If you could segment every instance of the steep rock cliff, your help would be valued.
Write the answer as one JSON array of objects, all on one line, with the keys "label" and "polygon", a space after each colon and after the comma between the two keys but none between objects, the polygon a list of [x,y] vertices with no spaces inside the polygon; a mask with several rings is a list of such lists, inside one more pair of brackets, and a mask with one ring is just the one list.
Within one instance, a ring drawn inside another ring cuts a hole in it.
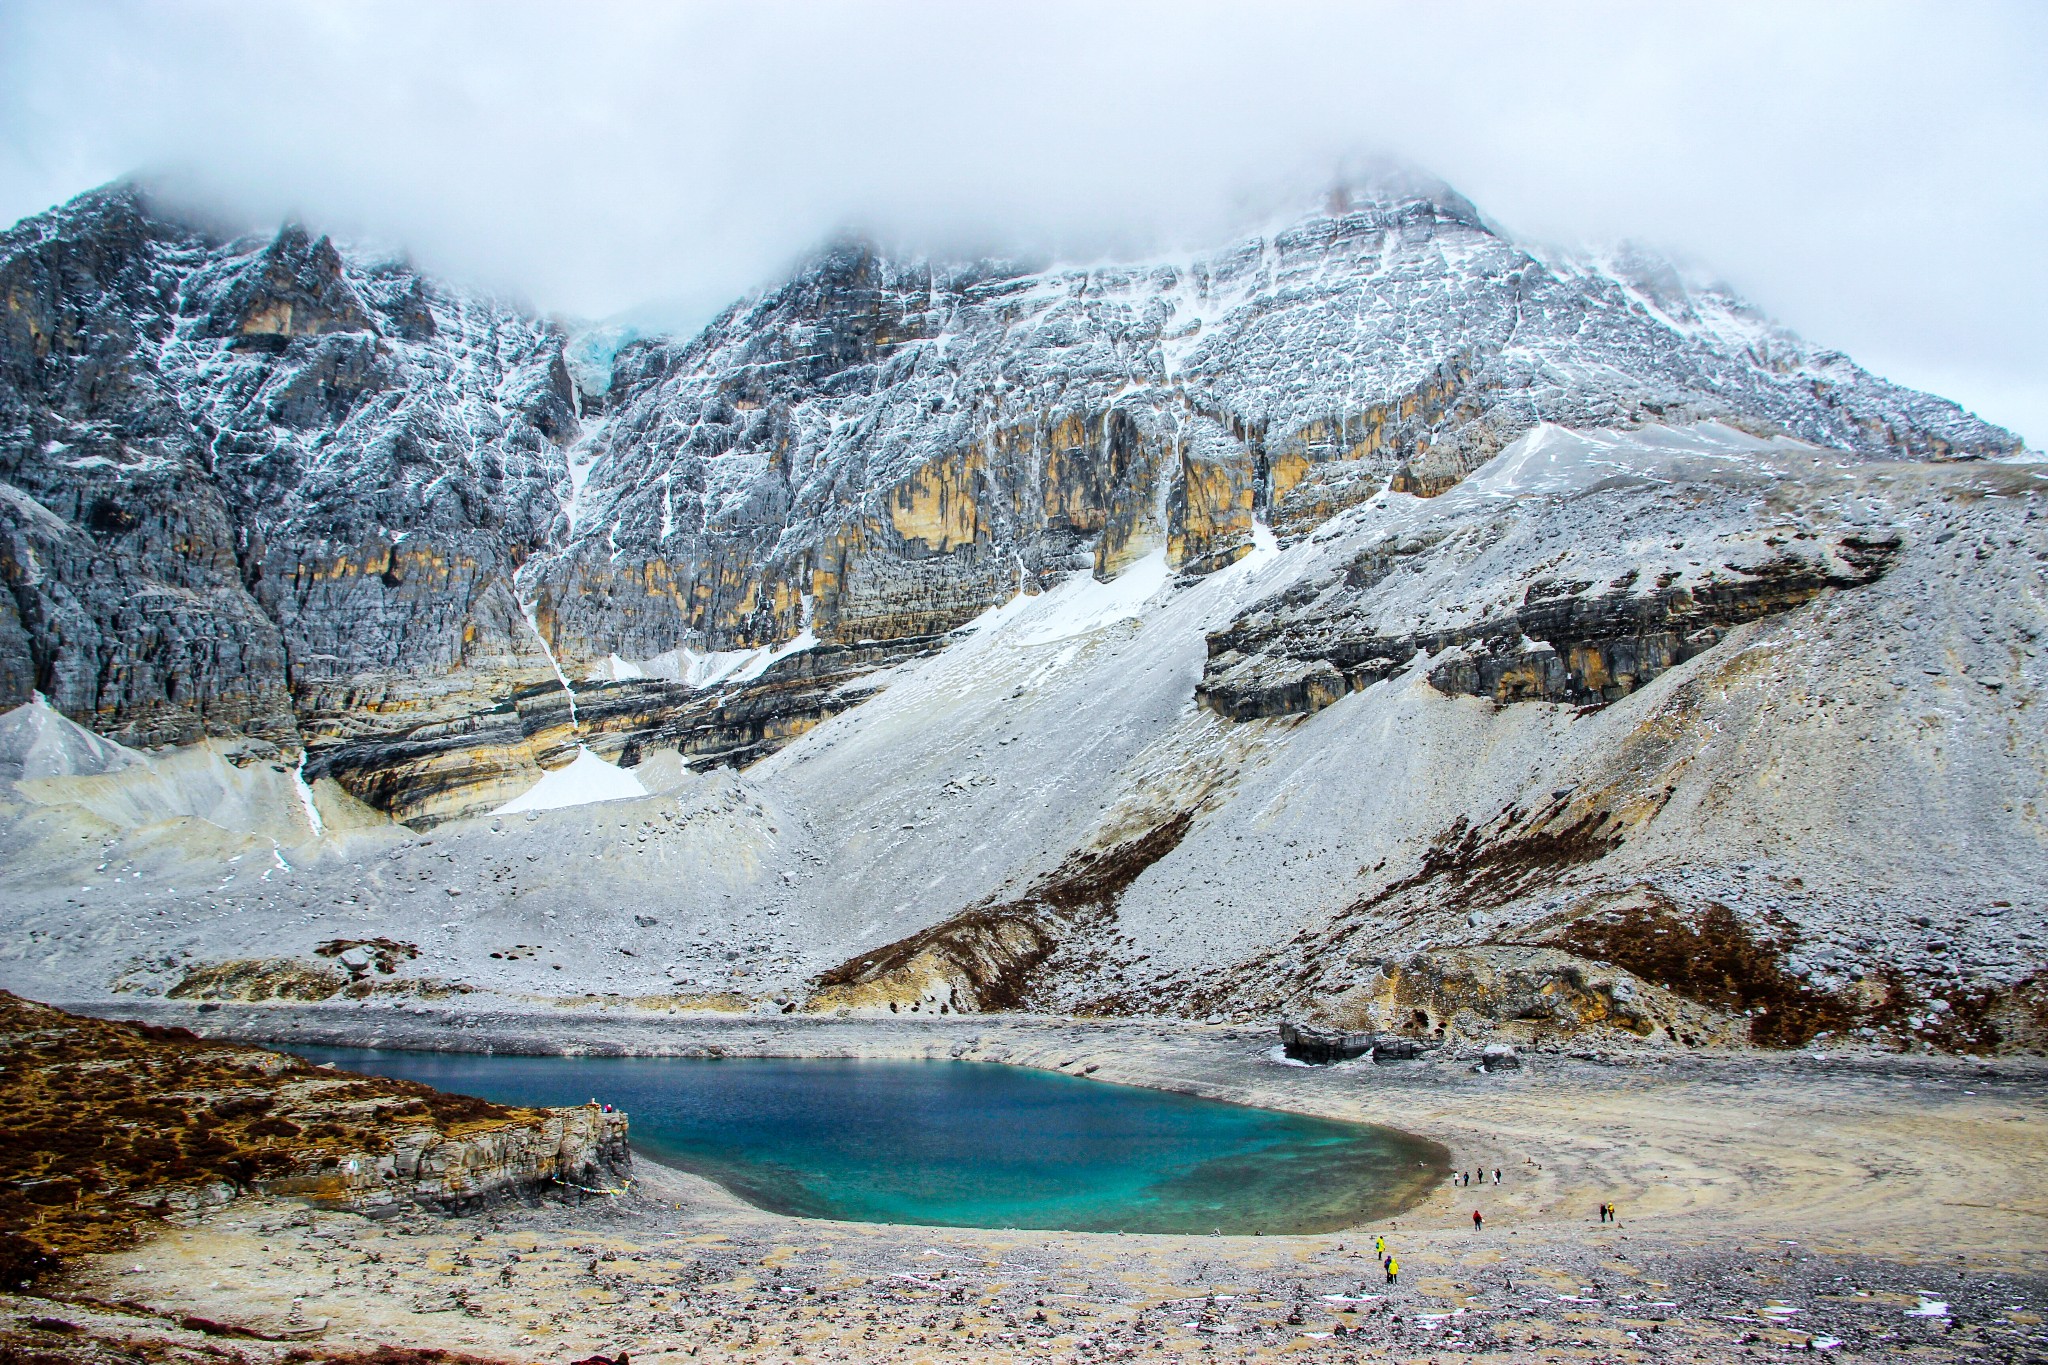
[{"label": "steep rock cliff", "polygon": [[1185,573],[1222,568],[1251,549],[1255,516],[1292,537],[1380,490],[1439,493],[1540,422],[1586,427],[1718,420],[1874,457],[1938,458],[2009,453],[2018,443],[1941,400],[1896,389],[1774,327],[1722,288],[1688,288],[1670,268],[1631,253],[1606,261],[1549,261],[1496,234],[1464,200],[1440,186],[1392,183],[1210,256],[1087,270],[892,260],[857,242],[833,247],[784,286],[730,310],[691,341],[639,343],[620,355],[576,511],[556,526],[563,545],[525,570],[562,657],[648,656],[686,639],[703,650],[756,646],[812,629],[825,639],[881,639],[939,631],[1078,565],[1107,578],[1155,546]]},{"label": "steep rock cliff", "polygon": [[[1797,438],[1857,459],[1953,459],[2010,454],[2018,442],[1943,400],[1894,387],[1774,326],[1737,298],[1638,253],[1563,259],[1519,246],[1443,185],[1400,176],[1334,194],[1310,213],[1211,253],[1088,268],[894,258],[858,241],[833,244],[782,284],[735,305],[696,337],[642,340],[619,352],[602,394],[576,390],[555,325],[298,228],[240,240],[179,219],[128,185],[94,192],[0,235],[0,707],[42,691],[66,714],[130,743],[157,744],[239,732],[298,748],[357,798],[417,824],[488,810],[586,743],[624,761],[672,745],[694,761],[750,762],[862,694],[857,677],[932,648],[983,611],[1082,572],[1107,580],[1156,552],[1183,577],[1216,572],[1250,553],[1264,524],[1286,545],[1373,497],[1440,494],[1534,429],[1721,423],[1761,438]],[[1692,605],[1647,596],[1615,610],[1675,620],[1592,637],[1582,666],[1525,659],[1510,637],[1460,638],[1486,656],[1451,686],[1589,697],[1706,637]],[[1211,678],[1204,695],[1230,715],[1314,709],[1365,676],[1296,642],[1282,665]],[[1450,643],[1354,639],[1340,653]],[[1249,636],[1224,654],[1277,656]]]},{"label": "steep rock cliff", "polygon": [[549,667],[510,590],[510,574],[553,516],[564,443],[576,430],[559,333],[512,307],[445,290],[396,260],[355,259],[292,224],[270,239],[226,240],[159,210],[135,187],[117,184],[0,234],[0,536],[0,568],[9,589],[0,631],[0,682],[15,702],[40,689],[64,712],[125,740],[153,745],[239,731],[294,745],[388,725],[387,715],[471,709]]}]

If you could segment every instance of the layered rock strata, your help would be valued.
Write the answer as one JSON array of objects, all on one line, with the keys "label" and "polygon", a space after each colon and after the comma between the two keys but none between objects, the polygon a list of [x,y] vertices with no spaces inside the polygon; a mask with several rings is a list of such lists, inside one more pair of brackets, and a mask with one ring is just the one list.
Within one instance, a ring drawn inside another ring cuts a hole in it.
[{"label": "layered rock strata", "polygon": [[[0,708],[42,691],[67,715],[131,743],[157,744],[231,733],[337,753],[328,766],[355,793],[415,823],[472,811],[523,783],[563,744],[526,734],[522,694],[655,661],[815,641],[848,650],[932,640],[993,606],[1082,570],[1107,579],[1152,552],[1186,575],[1215,571],[1249,552],[1260,519],[1289,540],[1377,494],[1440,493],[1542,421],[1577,427],[1719,420],[1872,458],[1951,459],[2011,453],[2017,442],[1942,400],[1893,387],[1773,326],[1725,289],[1692,283],[1644,256],[1558,260],[1515,245],[1448,188],[1403,176],[1342,192],[1296,223],[1196,257],[1087,269],[895,258],[855,241],[827,248],[786,283],[731,308],[695,338],[636,342],[617,354],[601,396],[572,383],[558,327],[291,226],[269,238],[234,239],[163,210],[130,185],[100,190],[0,235],[0,578]],[[801,690],[727,699],[742,714],[706,723],[701,695],[644,692],[611,716],[622,751],[702,729],[691,755],[767,753],[822,708]],[[1579,665],[1507,658],[1458,684],[1590,696],[1688,646],[1677,636]],[[1313,707],[1336,683],[1308,666],[1271,701],[1227,685],[1211,692],[1228,713]]]},{"label": "layered rock strata", "polygon": [[1545,575],[1528,583],[1517,606],[1499,616],[1466,626],[1388,634],[1370,630],[1360,609],[1364,597],[1398,567],[1407,545],[1369,550],[1350,564],[1339,582],[1321,590],[1299,584],[1208,638],[1209,656],[1197,695],[1205,705],[1234,720],[1311,712],[1402,671],[1421,656],[1431,660],[1427,678],[1441,693],[1489,698],[1500,704],[1534,700],[1596,706],[1609,704],[1723,640],[1730,628],[1799,607],[1827,589],[1862,587],[1881,576],[1899,550],[1898,536],[1855,534],[1828,545],[1772,545],[1779,553],[1754,565],[1726,564],[1685,586],[1671,569],[1646,583],[1637,567],[1603,585]]},{"label": "layered rock strata", "polygon": [[942,636],[849,646],[818,645],[776,662],[751,681],[708,687],[660,679],[528,686],[491,711],[322,749],[306,768],[310,779],[331,778],[358,799],[419,829],[500,806],[585,748],[629,769],[657,749],[673,750],[692,768],[748,764],[873,692],[872,673],[940,648]]}]

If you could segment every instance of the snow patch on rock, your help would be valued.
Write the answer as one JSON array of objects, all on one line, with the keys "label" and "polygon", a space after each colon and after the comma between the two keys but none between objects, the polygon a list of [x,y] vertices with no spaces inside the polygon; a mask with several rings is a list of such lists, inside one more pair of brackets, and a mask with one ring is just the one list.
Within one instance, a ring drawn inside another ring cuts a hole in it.
[{"label": "snow patch on rock", "polygon": [[634,774],[607,761],[585,747],[579,747],[577,757],[567,766],[547,773],[527,792],[497,808],[496,814],[556,809],[610,801],[643,797],[650,793]]},{"label": "snow patch on rock", "polygon": [[79,726],[51,707],[40,691],[28,702],[0,715],[0,770],[17,780],[88,776],[114,772],[146,762],[142,755]]},{"label": "snow patch on rock", "polygon": [[1024,647],[1047,644],[1086,635],[1125,621],[1138,619],[1170,581],[1165,550],[1156,551],[1137,561],[1107,583],[1086,574],[1076,574],[1049,591],[1035,595],[1018,594],[1007,603],[985,612],[962,630],[991,638],[1001,636],[1008,645]]}]

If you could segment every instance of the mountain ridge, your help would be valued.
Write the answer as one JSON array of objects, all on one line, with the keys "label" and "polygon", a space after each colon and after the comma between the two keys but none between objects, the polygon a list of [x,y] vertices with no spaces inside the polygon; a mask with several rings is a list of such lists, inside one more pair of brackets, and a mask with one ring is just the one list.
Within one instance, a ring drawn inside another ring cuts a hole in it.
[{"label": "mountain ridge", "polygon": [[[1173,260],[1050,268],[900,259],[842,241],[697,333],[622,344],[601,396],[571,379],[563,328],[297,228],[232,241],[151,217],[133,191],[109,191],[0,235],[0,680],[44,737],[56,712],[145,753],[119,771],[9,776],[0,840],[23,875],[7,981],[31,986],[76,970],[87,989],[200,997],[583,991],[762,1008],[1299,1014],[1372,1029],[1611,1028],[1678,1041],[1866,1036],[1996,1051],[2048,1037],[2037,939],[2043,763],[2021,715],[2042,686],[2040,477],[2012,435],[1807,344],[1725,290],[1642,255],[1540,257],[1443,193],[1332,201],[1282,230]],[[517,857],[501,809],[571,762],[629,767],[644,798],[538,812]],[[412,948],[383,979],[343,980],[317,951],[338,930]],[[1653,949],[1672,934],[1712,937],[1745,976],[1705,985]],[[97,892],[119,866],[154,909],[141,927]],[[1912,810],[1888,827],[1865,794],[1902,782]],[[1956,896],[1943,870],[1960,857],[1997,896]],[[201,902],[155,891],[223,871]]]}]

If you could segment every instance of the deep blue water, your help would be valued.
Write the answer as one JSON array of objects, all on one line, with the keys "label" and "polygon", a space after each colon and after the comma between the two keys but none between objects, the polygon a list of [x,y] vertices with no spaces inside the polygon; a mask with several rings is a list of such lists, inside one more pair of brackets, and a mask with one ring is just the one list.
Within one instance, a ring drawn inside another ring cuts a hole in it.
[{"label": "deep blue water", "polygon": [[1145,1232],[1299,1233],[1337,1230],[1393,1212],[1441,1176],[1446,1154],[1436,1144],[1385,1128],[1271,1111],[998,1064],[798,1059],[569,1058],[299,1047],[294,1052],[325,1065],[396,1077],[514,1105],[574,1105],[596,1098],[629,1112],[633,1144],[656,1161],[703,1175],[764,1210],[809,1217],[936,1225]]}]

